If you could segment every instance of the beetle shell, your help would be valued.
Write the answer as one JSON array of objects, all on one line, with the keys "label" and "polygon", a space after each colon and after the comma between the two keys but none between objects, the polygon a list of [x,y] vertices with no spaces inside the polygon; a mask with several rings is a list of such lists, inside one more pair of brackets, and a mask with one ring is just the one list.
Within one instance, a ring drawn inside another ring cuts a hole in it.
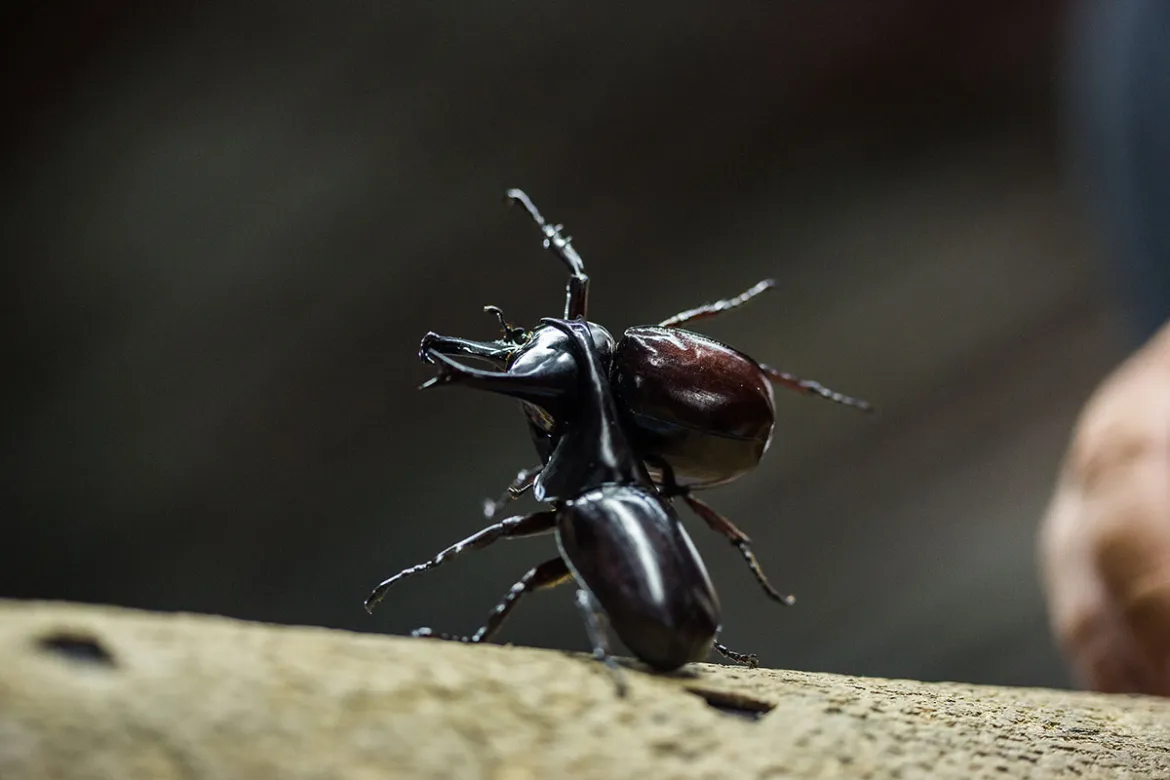
[{"label": "beetle shell", "polygon": [[[770,445],[775,418],[772,386],[755,361],[737,350],[701,335],[680,329],[649,326],[628,329],[616,347],[611,378],[617,400],[629,422],[630,433],[638,452],[655,453],[669,464],[679,487],[705,488],[727,483],[755,468]],[[655,463],[647,462],[656,481],[662,476]]]},{"label": "beetle shell", "polygon": [[593,594],[606,614],[615,633],[639,659],[658,670],[671,671],[691,662],[702,661],[711,649],[720,625],[720,603],[700,556],[671,506],[653,491],[626,486],[605,486],[565,503],[557,513],[557,540],[563,556],[577,580]]}]

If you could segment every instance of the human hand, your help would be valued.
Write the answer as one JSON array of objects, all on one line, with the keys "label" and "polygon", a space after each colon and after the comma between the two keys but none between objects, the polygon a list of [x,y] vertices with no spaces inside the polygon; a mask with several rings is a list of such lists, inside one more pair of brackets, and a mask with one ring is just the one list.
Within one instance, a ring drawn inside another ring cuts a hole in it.
[{"label": "human hand", "polygon": [[1170,696],[1170,328],[1170,323],[1106,379],[1083,409],[1040,532],[1040,562],[1052,628],[1075,674],[1083,685],[1099,691],[1143,693]]}]

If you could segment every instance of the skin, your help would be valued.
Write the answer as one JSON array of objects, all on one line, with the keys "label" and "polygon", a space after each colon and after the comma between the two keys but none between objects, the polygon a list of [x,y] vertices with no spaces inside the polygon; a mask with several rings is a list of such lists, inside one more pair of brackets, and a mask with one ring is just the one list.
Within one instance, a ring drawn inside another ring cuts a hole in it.
[{"label": "skin", "polygon": [[1099,691],[1170,696],[1170,323],[1105,379],[1081,412],[1040,532],[1040,561],[1052,628],[1075,675],[1084,686]]}]

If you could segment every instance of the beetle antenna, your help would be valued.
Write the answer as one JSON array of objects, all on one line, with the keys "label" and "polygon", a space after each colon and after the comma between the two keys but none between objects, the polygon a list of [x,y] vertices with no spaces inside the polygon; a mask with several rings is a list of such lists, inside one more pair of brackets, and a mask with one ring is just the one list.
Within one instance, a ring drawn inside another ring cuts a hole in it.
[{"label": "beetle antenna", "polygon": [[483,308],[484,312],[495,316],[504,334],[504,341],[511,343],[519,343],[523,341],[528,332],[522,327],[517,327],[507,321],[500,307],[493,305],[488,305]]}]

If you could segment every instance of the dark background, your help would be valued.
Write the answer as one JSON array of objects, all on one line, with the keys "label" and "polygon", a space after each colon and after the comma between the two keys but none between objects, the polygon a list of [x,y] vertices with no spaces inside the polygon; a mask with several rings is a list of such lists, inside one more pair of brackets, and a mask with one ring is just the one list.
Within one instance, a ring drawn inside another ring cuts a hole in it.
[{"label": "dark background", "polygon": [[[791,611],[767,601],[732,548],[684,514],[723,597],[727,644],[759,653],[767,666],[997,683],[1066,685],[1065,673],[1050,640],[1037,580],[1033,539],[1072,420],[1088,392],[1127,347],[1086,218],[1066,182],[1060,107],[1064,7],[1056,0],[959,4],[928,0],[645,5],[616,11],[561,1],[286,3],[40,4],[7,13],[8,109],[4,129],[4,428],[0,595],[80,600],[400,633],[420,624],[470,633],[523,570],[551,554],[549,538],[503,544],[401,585],[370,618],[360,604],[373,583],[481,527],[480,504],[534,458],[516,407],[503,399],[452,389],[416,393],[429,371],[414,356],[424,331],[490,339],[497,331],[480,307],[492,302],[521,323],[560,313],[564,275],[524,217],[502,205],[505,187],[524,186],[549,218],[566,224],[593,277],[592,316],[616,333],[775,276],[779,290],[700,329],[767,361],[881,405],[878,419],[781,392],[774,445],[756,473],[703,497],[746,529],[775,584],[799,596]],[[518,610],[503,640],[583,650],[587,641],[568,589],[534,596]]]}]

